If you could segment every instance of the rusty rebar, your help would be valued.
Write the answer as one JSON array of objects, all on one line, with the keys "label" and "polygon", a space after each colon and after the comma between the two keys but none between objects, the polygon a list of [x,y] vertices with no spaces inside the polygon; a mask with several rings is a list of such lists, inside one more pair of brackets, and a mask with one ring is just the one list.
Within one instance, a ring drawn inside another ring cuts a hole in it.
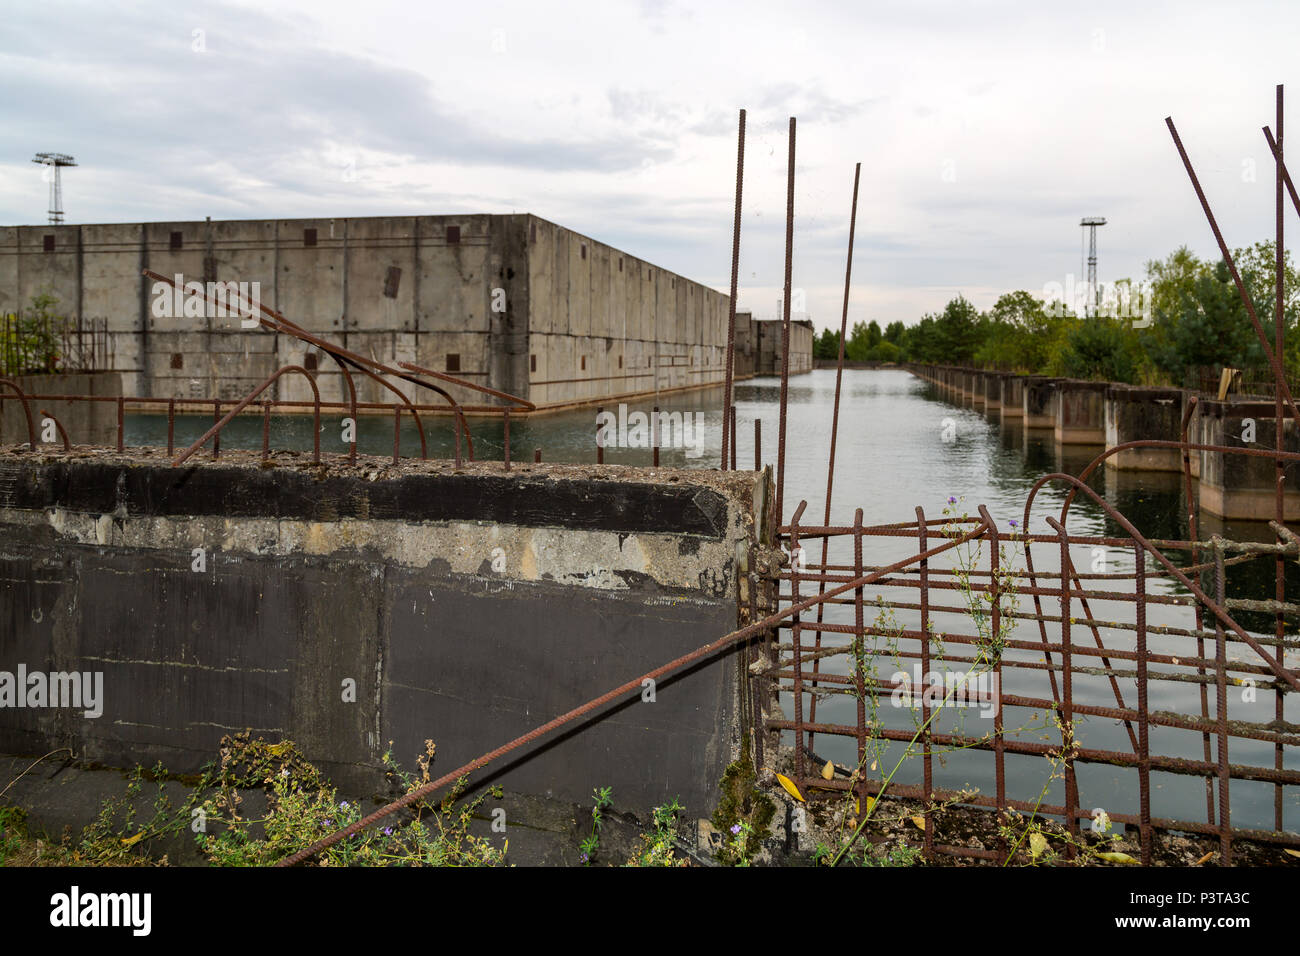
[{"label": "rusty rebar", "polygon": [[730,444],[730,452],[734,471],[734,421],[729,423],[727,417],[727,410],[732,404],[735,332],[736,302],[738,291],[738,273],[742,212],[743,175],[746,117],[746,110],[740,109],[739,116],[731,275],[729,293],[728,322],[723,403],[723,420],[721,458],[721,469],[726,471]]}]

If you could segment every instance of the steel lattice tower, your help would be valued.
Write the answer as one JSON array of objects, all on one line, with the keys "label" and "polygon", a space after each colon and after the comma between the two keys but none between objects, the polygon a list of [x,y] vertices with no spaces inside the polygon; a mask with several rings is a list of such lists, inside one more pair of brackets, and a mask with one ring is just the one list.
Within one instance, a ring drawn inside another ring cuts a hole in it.
[{"label": "steel lattice tower", "polygon": [[63,220],[60,171],[62,167],[77,165],[73,157],[69,155],[59,153],[43,152],[36,154],[32,161],[50,168],[49,224],[61,224]]},{"label": "steel lattice tower", "polygon": [[1095,315],[1097,300],[1097,286],[1096,267],[1097,261],[1096,228],[1106,224],[1106,219],[1102,217],[1086,217],[1081,219],[1080,226],[1089,228],[1089,250],[1087,262],[1087,298],[1085,306],[1085,315]]}]

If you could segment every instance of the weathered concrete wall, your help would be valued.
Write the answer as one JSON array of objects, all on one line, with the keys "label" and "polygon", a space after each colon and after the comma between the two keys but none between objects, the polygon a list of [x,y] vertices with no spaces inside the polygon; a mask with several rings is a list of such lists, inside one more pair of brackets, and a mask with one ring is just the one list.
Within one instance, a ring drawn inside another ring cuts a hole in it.
[{"label": "weathered concrete wall", "polygon": [[[650,471],[616,467],[471,465],[459,473],[440,463],[293,465],[291,455],[269,470],[234,451],[221,461],[172,470],[158,453],[130,457],[99,452],[69,456],[8,454],[0,463],[0,669],[103,672],[103,715],[95,720],[68,709],[0,709],[0,753],[39,753],[68,745],[83,759],[119,767],[163,761],[171,771],[192,771],[211,756],[221,735],[249,728],[270,738],[291,738],[339,782],[357,791],[378,787],[387,743],[406,767],[435,739],[439,769],[452,769],[608,689],[736,628],[747,583],[743,579],[768,498],[767,474]],[[595,786],[613,786],[621,805],[643,810],[672,797],[707,815],[723,768],[739,743],[736,657],[725,653],[657,686],[653,704],[634,694],[480,775],[520,792],[581,802]]]},{"label": "weathered concrete wall", "polygon": [[1054,403],[1056,395],[1056,385],[1059,380],[1043,376],[1025,376],[1023,388],[1023,423],[1026,428],[1055,428],[1056,421]]},{"label": "weathered concrete wall", "polygon": [[[721,383],[724,376],[728,296],[537,217],[515,214],[0,227],[0,312],[20,309],[41,291],[58,296],[58,310],[71,318],[106,319],[127,395],[239,398],[283,364],[318,364],[323,399],[342,400],[346,388],[334,364],[291,336],[240,329],[238,317],[167,313],[142,269],[189,280],[257,282],[261,300],[313,333],[383,362],[408,361],[552,406]],[[311,388],[298,376],[278,381],[272,398],[309,400]],[[391,394],[369,379],[356,378],[361,401],[390,401]],[[489,405],[493,401],[468,389],[451,389],[457,400]]]},{"label": "weathered concrete wall", "polygon": [[[782,371],[783,320],[755,320],[753,325],[757,338],[756,358],[757,362],[756,375],[780,375]],[[812,353],[814,330],[811,321],[802,319],[792,319],[790,326],[790,353],[789,374],[799,374],[811,371],[813,366]]]},{"label": "weathered concrete wall", "polygon": [[[1142,388],[1116,385],[1105,391],[1105,441],[1108,448],[1136,440],[1180,441],[1183,391],[1169,388]],[[1182,472],[1182,453],[1179,449],[1137,448],[1118,452],[1104,460],[1107,467],[1119,470],[1162,471]]]},{"label": "weathered concrete wall", "polygon": [[1001,382],[1001,418],[1003,422],[1014,420],[1018,423],[1023,421],[1024,417],[1023,397],[1024,377],[1012,374],[1002,375]]},{"label": "weathered concrete wall", "polygon": [[1106,437],[1104,399],[1109,383],[1064,379],[1057,380],[1052,405],[1055,412],[1055,440],[1061,444],[1103,444]]},{"label": "weathered concrete wall", "polygon": [[[1224,518],[1264,521],[1274,519],[1276,511],[1276,478],[1275,461],[1262,457],[1203,451],[1200,455],[1198,494],[1201,508]],[[1200,443],[1267,450],[1276,447],[1274,404],[1259,402],[1224,402],[1202,399],[1199,404]],[[1284,521],[1300,520],[1300,476],[1293,467],[1284,470]],[[1300,451],[1294,420],[1284,418],[1282,449],[1292,453]]]},{"label": "weathered concrete wall", "polygon": [[[116,403],[52,401],[41,399],[42,395],[81,395],[108,397],[122,395],[121,375],[115,372],[95,372],[91,373],[64,373],[10,377],[29,397],[29,404],[38,443],[43,441],[41,409],[51,413],[64,428],[71,443],[108,445],[116,443]],[[25,443],[28,439],[26,420],[21,403],[10,389],[0,389],[0,444]],[[56,434],[55,443],[62,445]]]}]

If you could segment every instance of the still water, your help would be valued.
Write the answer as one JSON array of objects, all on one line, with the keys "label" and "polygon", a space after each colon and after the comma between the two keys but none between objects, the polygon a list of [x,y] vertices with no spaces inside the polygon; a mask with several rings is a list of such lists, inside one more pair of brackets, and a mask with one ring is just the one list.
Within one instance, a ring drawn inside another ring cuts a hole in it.
[{"label": "still water", "polygon": [[[948,403],[927,383],[898,370],[845,370],[831,524],[853,524],[854,508],[862,508],[864,525],[912,521],[918,504],[930,519],[970,514],[984,503],[1004,533],[1023,523],[1025,499],[1036,480],[1051,472],[1078,473],[1102,448],[1060,449],[1049,432],[1026,432],[1018,423],[1004,428],[980,412]],[[806,499],[805,524],[822,522],[836,372],[825,370],[795,377],[789,384],[785,488],[786,518]],[[1124,473],[1098,468],[1088,483],[1150,538],[1186,539],[1188,531],[1178,475]],[[512,460],[531,461],[536,448],[548,462],[594,462],[596,413],[583,410],[511,422]],[[762,460],[776,463],[780,379],[760,378],[736,384],[738,466],[753,467],[755,420],[761,420]],[[721,436],[720,390],[661,396],[661,410],[699,416],[703,423],[702,455],[680,447],[660,450],[663,466],[716,469]],[[1077,769],[1082,806],[1137,814],[1137,770],[1081,763]],[[1151,813],[1157,817],[1205,821],[1207,796],[1202,779],[1153,770]],[[1008,797],[1061,804],[1062,784],[1046,757],[1006,755]],[[995,793],[992,754],[958,750],[935,761],[935,786]],[[1274,789],[1268,782],[1232,781],[1232,823],[1272,830]],[[1059,744],[1060,734],[1047,713],[1008,707],[1003,717],[1008,739]],[[1131,752],[1126,726],[1112,719],[1078,716],[1075,739],[1084,747]],[[1151,681],[1148,708],[1199,716],[1201,694],[1194,683]],[[1272,598],[1273,563],[1260,560],[1228,571],[1228,596]],[[1152,726],[1151,753],[1204,759],[1201,733]],[[1133,572],[1135,557],[1131,550],[1076,548],[1071,555],[1079,571]],[[1122,533],[1093,502],[1077,497],[1066,526],[1073,535],[1118,535]],[[272,419],[271,448],[310,450],[312,422],[307,416],[283,416]],[[1274,719],[1274,696],[1263,679],[1255,702],[1242,701],[1242,688],[1229,687],[1229,718],[1265,722]],[[358,427],[358,449],[362,454],[392,455],[393,420],[363,416]],[[979,736],[993,729],[978,708],[949,708],[932,725],[933,730]],[[1003,692],[1051,699],[1045,672],[1006,668]],[[914,553],[914,541],[867,538],[863,547],[866,565],[884,565]],[[1028,530],[1050,534],[1044,517],[1058,515],[1067,489],[1057,482],[1039,490]],[[858,701],[849,694],[831,694],[818,700],[817,722],[855,724]],[[501,422],[472,421],[476,458],[500,460],[504,448]],[[261,448],[261,419],[247,416],[231,423],[222,434],[222,448]],[[1075,702],[1116,706],[1109,679],[1075,673]],[[1267,525],[1221,522],[1203,515],[1200,538],[1216,533],[1240,539],[1270,540]],[[166,444],[165,416],[131,416],[127,444]],[[1230,762],[1273,767],[1273,744],[1229,738]],[[813,744],[818,756],[851,766],[858,763],[853,739],[818,734]],[[913,712],[882,695],[868,706],[886,727],[913,728]],[[894,657],[887,637],[877,636],[876,672],[884,681],[912,667],[912,659]],[[454,450],[447,418],[426,422],[430,457],[449,457]],[[1151,604],[1148,625],[1194,626],[1191,608]],[[1150,635],[1151,651],[1191,657],[1196,645],[1192,638]],[[325,453],[344,452],[340,415],[322,417],[321,446]],[[211,418],[178,417],[175,447],[183,448],[211,425]],[[1091,601],[1097,618],[1133,624],[1133,604]],[[608,463],[649,465],[649,449],[606,447]],[[933,627],[941,633],[970,634],[967,615],[934,614]],[[1283,794],[1285,827],[1300,829],[1300,787]],[[904,752],[900,742],[875,755],[877,777],[889,773]],[[1035,570],[1059,570],[1055,548],[1034,547]],[[922,764],[918,759],[904,761],[893,781],[919,784]],[[1107,648],[1133,649],[1133,631],[1102,631]],[[405,416],[401,439],[402,455],[418,454],[420,440]],[[830,549],[831,563],[852,564],[851,540],[839,538]],[[885,603],[916,601],[916,590],[876,589]],[[1242,614],[1237,618],[1254,633],[1272,630],[1269,618]],[[1038,625],[1020,621],[1010,639],[1039,641]],[[822,659],[822,671],[849,674],[848,656]],[[1122,676],[1118,682],[1125,706],[1136,706],[1135,682]],[[1152,593],[1179,594],[1182,586],[1149,576]],[[1250,648],[1229,641],[1228,658],[1255,662]],[[852,608],[828,608],[825,620],[852,624]],[[1288,571],[1288,598],[1300,596],[1300,577],[1292,561]],[[1007,563],[1024,568],[1023,549],[1008,541]],[[898,626],[916,628],[916,612],[893,611]],[[1076,624],[1073,644],[1094,647],[1090,631]],[[953,642],[945,649],[952,658],[972,655],[973,647]],[[1006,650],[1006,659],[1043,660],[1042,653]],[[1300,705],[1292,694],[1284,718],[1300,723]],[[962,595],[948,590],[932,600],[961,606]],[[1132,584],[1121,580],[1092,585],[1131,592]],[[1042,614],[1059,614],[1059,602],[1044,598]],[[932,562],[933,568],[954,567],[952,552]],[[1287,752],[1284,767],[1300,768],[1300,756]],[[1019,595],[1019,610],[1033,612],[1033,599]],[[1190,564],[1190,554],[1169,554],[1178,566]],[[1075,656],[1076,666],[1100,664],[1097,659]],[[1160,665],[1165,670],[1195,675],[1195,669]],[[794,710],[787,694],[780,702],[788,718]],[[1132,662],[1114,660],[1117,670],[1131,671]],[[879,609],[868,608],[867,624],[876,623]],[[652,400],[628,406],[649,413]],[[1211,684],[1209,714],[1213,720],[1215,693]],[[813,562],[821,557],[818,544],[809,550]],[[1076,600],[1071,614],[1083,617]]]}]

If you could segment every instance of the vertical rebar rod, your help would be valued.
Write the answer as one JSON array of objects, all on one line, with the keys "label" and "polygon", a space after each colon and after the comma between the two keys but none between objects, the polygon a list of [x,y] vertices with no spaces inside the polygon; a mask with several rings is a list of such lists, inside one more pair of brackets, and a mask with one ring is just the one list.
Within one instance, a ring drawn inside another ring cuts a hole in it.
[{"label": "vertical rebar rod", "polygon": [[[1285,374],[1284,351],[1285,320],[1284,315],[1284,218],[1283,87],[1280,83],[1276,88],[1276,118],[1277,132],[1275,156],[1275,352],[1279,357]],[[1279,608],[1275,616],[1276,657],[1281,666],[1284,653],[1285,619],[1280,607],[1285,602],[1285,564],[1280,552],[1275,558],[1275,595]],[[1275,520],[1280,527],[1284,522],[1284,492],[1285,474],[1283,461],[1279,456],[1275,461]],[[1275,392],[1275,450],[1284,451],[1283,410],[1280,387]],[[1274,791],[1275,830],[1283,830],[1283,786],[1275,783]],[[1275,718],[1280,726],[1284,719],[1283,695],[1275,692]],[[1278,741],[1275,745],[1275,769],[1282,770],[1284,765],[1283,745]]]},{"label": "vertical rebar rod", "polygon": [[269,459],[269,441],[270,419],[270,403],[267,401],[262,401],[263,410],[262,431],[262,457],[263,463]]},{"label": "vertical rebar rod", "polygon": [[[801,781],[804,777],[805,764],[804,757],[805,749],[802,693],[803,689],[800,616],[797,612],[791,619],[794,676],[793,681],[793,698],[795,733],[795,778]],[[804,510],[802,503],[791,520],[789,532],[790,549],[791,603],[797,606],[800,602],[798,556],[798,523]]]},{"label": "vertical rebar rod", "polygon": [[[919,565],[920,616],[922,680],[927,682],[930,669],[929,593],[928,559],[923,559]],[[933,779],[930,715],[929,703],[923,689],[921,695],[921,702],[923,761],[923,787],[927,810],[932,799]],[[928,550],[926,521],[922,506],[915,508],[918,532],[918,551],[923,554]],[[925,833],[925,853],[927,860],[934,856],[934,837],[933,814],[926,812],[924,816],[926,824]]]},{"label": "vertical rebar rod", "polygon": [[171,459],[174,454],[174,438],[175,416],[175,398],[168,400],[168,418],[167,441],[167,450],[168,458]]},{"label": "vertical rebar rod", "polygon": [[[990,582],[988,596],[991,607],[989,629],[989,645],[996,656],[993,666],[993,693],[997,695],[993,716],[994,722],[993,735],[996,795],[999,819],[1004,826],[1007,820],[1005,753],[1002,678],[1002,649],[999,566],[1000,554],[1000,539],[996,525],[985,505],[979,505],[979,512],[986,526],[990,547]],[[1004,848],[1004,855],[1009,852],[1009,848]]]},{"label": "vertical rebar rod", "polygon": [[[845,279],[840,337],[827,474],[827,487],[824,510],[824,526],[830,526],[838,421],[840,406],[845,345],[845,334],[851,283],[851,273],[861,164],[857,163],[855,167]],[[828,558],[829,536],[822,536],[821,563],[825,567]],[[817,700],[815,696],[810,703],[809,723],[815,723]],[[815,634],[814,652],[820,651],[822,634],[819,628]],[[817,623],[823,622],[824,604],[818,604]],[[815,655],[813,670],[815,675],[819,672],[820,655]],[[825,583],[823,579],[818,586],[819,594],[825,594]],[[813,746],[811,733],[809,747]]]},{"label": "vertical rebar rod", "polygon": [[1073,756],[1076,745],[1074,740],[1072,686],[1072,644],[1070,611],[1071,585],[1068,570],[1071,566],[1068,536],[1064,525],[1049,517],[1048,522],[1059,535],[1061,572],[1059,580],[1061,613],[1062,677],[1061,721],[1065,786],[1065,809],[1071,841],[1067,846],[1067,857],[1074,860],[1076,853],[1075,844],[1079,835],[1077,782]]},{"label": "vertical rebar rod", "polygon": [[[857,795],[859,813],[868,795],[865,781],[867,724],[864,666],[865,645],[864,636],[864,589],[859,587],[854,590],[855,627],[853,640],[854,648],[854,681],[857,700],[856,726],[857,732]],[[854,578],[863,578],[863,511],[859,507],[854,514]],[[823,556],[821,576],[825,576],[826,560]],[[819,593],[824,592],[824,585],[820,585]],[[818,624],[822,620],[819,613]],[[814,719],[810,713],[810,722]]]},{"label": "vertical rebar rod", "polygon": [[116,403],[117,419],[117,450],[120,454],[124,449],[124,397],[119,396]]},{"label": "vertical rebar rod", "polygon": [[542,461],[542,450],[539,448],[535,448],[534,457],[534,463],[540,464]]},{"label": "vertical rebar rod", "polygon": [[730,470],[737,470],[736,427],[737,412],[734,403],[730,408],[731,439],[730,444]]},{"label": "vertical rebar rod", "polygon": [[604,452],[602,432],[600,419],[604,412],[603,406],[599,406],[597,411],[596,432],[596,460],[597,464],[604,464]]},{"label": "vertical rebar rod", "polygon": [[[212,448],[212,460],[218,460],[220,452],[220,433],[219,431],[213,435]],[[220,399],[213,400],[213,419],[214,425],[220,422],[221,418],[220,409]]]},{"label": "vertical rebar rod", "polygon": [[759,472],[762,468],[761,455],[761,419],[756,417],[754,421],[754,470]]},{"label": "vertical rebar rod", "polygon": [[725,411],[731,406],[733,383],[736,305],[738,290],[738,265],[742,215],[742,198],[746,111],[742,108],[739,112],[739,121],[731,276],[730,281],[728,329],[725,365],[725,378],[723,404],[724,413],[721,455],[721,470],[727,469],[728,447],[730,442],[734,469],[734,424],[730,429]]},{"label": "vertical rebar rod", "polygon": [[400,459],[400,440],[401,418],[401,406],[395,402],[393,406],[394,414],[393,465],[398,464]]},{"label": "vertical rebar rod", "polygon": [[1150,787],[1150,773],[1151,765],[1149,745],[1146,606],[1145,553],[1141,545],[1134,542],[1135,563],[1136,627],[1136,663],[1137,703],[1139,722],[1139,785],[1141,862],[1145,867],[1152,864],[1152,841]]},{"label": "vertical rebar rod", "polygon": [[509,472],[511,463],[510,426],[510,412],[508,408],[504,410],[503,421],[504,430],[503,439],[504,450],[503,454],[504,470]]},{"label": "vertical rebar rod", "polygon": [[652,459],[653,467],[659,467],[660,463],[660,453],[659,408],[658,404],[653,406],[651,426],[652,454]]},{"label": "vertical rebar rod", "polygon": [[784,287],[782,336],[782,361],[777,458],[777,486],[775,514],[778,525],[784,522],[783,500],[785,472],[785,452],[787,417],[790,326],[792,286],[792,259],[794,203],[796,124],[795,117],[790,117],[789,122]]},{"label": "vertical rebar rod", "polygon": [[[1231,861],[1231,820],[1229,795],[1230,777],[1228,754],[1226,651],[1226,637],[1222,622],[1216,614],[1216,718],[1218,733],[1219,823],[1221,851],[1220,865],[1229,865]],[[1215,600],[1222,606],[1225,594],[1223,550],[1220,537],[1215,534],[1212,538],[1214,554]]]}]

